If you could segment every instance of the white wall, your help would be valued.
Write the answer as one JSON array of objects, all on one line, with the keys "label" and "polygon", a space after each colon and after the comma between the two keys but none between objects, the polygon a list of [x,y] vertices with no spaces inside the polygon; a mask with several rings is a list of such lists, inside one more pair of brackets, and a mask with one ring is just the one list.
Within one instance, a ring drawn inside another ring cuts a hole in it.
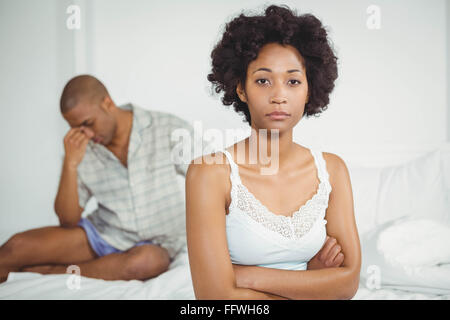
[{"label": "white wall", "polygon": [[[247,128],[239,116],[222,105],[218,97],[213,95],[206,77],[210,69],[210,52],[218,40],[225,23],[245,9],[262,9],[266,1],[185,1],[105,0],[77,1],[82,10],[82,28],[77,31],[68,31],[65,24],[67,5],[73,1],[49,0],[0,1],[0,84],[1,108],[0,145],[2,152],[0,171],[0,228],[16,230],[57,223],[52,207],[58,184],[61,157],[63,150],[62,139],[68,127],[59,114],[58,99],[63,86],[68,79],[78,73],[89,72],[103,80],[117,103],[133,102],[146,108],[169,111],[191,121],[202,120],[204,128]],[[314,146],[340,155],[352,162],[370,165],[401,161],[450,140],[450,102],[445,100],[449,88],[450,70],[445,61],[450,59],[446,40],[450,34],[449,7],[444,0],[322,1],[303,0],[299,1],[277,1],[316,15],[328,26],[339,58],[339,78],[328,110],[319,118],[303,119],[295,129],[295,140],[308,147]],[[377,4],[381,10],[381,30],[370,30],[366,28],[367,6]],[[389,158],[384,154],[391,151],[396,154]]]},{"label": "white wall", "polygon": [[447,101],[447,141],[449,141],[450,143],[450,1],[446,1],[446,17],[447,27],[446,31],[447,51],[447,97],[446,95]]},{"label": "white wall", "polygon": [[[339,78],[328,110],[319,118],[303,119],[295,128],[295,138],[298,143],[336,153],[352,162],[370,165],[382,164],[378,154],[402,149],[401,154],[385,161],[395,163],[415,156],[447,140],[446,69],[446,21],[444,0],[428,1],[360,1],[318,1],[279,1],[303,12],[312,12],[327,25],[339,59]],[[92,34],[89,46],[93,47],[91,72],[103,79],[118,103],[132,101],[146,108],[167,110],[192,121],[202,119],[204,128],[213,127],[222,128],[247,127],[234,112],[222,106],[218,97],[212,95],[206,76],[210,70],[210,52],[220,35],[225,23],[245,9],[259,11],[265,7],[265,1],[187,1],[178,0],[166,3],[140,0],[128,1],[97,0],[92,4]],[[377,4],[381,11],[381,29],[369,30],[366,25],[369,15],[366,11],[371,4]]]},{"label": "white wall", "polygon": [[0,181],[0,229],[16,230],[47,225],[57,222],[53,209],[53,201],[56,194],[59,176],[59,170],[63,148],[61,137],[63,129],[58,103],[59,95],[65,79],[72,74],[72,42],[65,31],[64,1],[57,0],[43,1],[0,1],[0,8],[0,98],[0,144],[1,152]]}]

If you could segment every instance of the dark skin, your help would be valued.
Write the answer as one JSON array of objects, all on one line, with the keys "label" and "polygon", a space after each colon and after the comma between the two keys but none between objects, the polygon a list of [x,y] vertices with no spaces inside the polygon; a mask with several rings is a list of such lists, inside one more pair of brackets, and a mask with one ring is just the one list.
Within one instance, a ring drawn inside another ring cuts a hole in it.
[{"label": "dark skin", "polygon": [[[224,155],[218,154],[219,162],[212,164],[205,159],[200,165],[193,161],[189,167],[186,179],[186,216],[189,259],[195,294],[198,299],[350,299],[357,290],[361,260],[359,241],[354,217],[352,194],[348,171],[343,160],[334,154],[323,153],[330,177],[332,190],[325,218],[327,235],[338,240],[339,245],[331,238],[311,261],[306,271],[284,270],[252,266],[232,265],[227,247],[225,218],[230,202],[230,170]],[[257,162],[252,164],[249,160],[249,137],[230,147],[228,151],[234,151],[234,160],[238,165],[242,182],[256,198],[274,214],[289,216],[306,203],[318,189],[317,169],[310,151],[294,142],[292,133],[294,127],[302,117],[308,97],[308,85],[302,56],[295,47],[273,43],[262,47],[256,59],[249,64],[245,82],[238,85],[236,91],[240,99],[248,104],[251,117],[252,138],[266,146],[272,146],[272,136],[259,138],[258,133],[260,129],[278,129],[279,135],[277,142],[280,150],[272,156],[278,157],[277,173],[270,175],[261,175],[261,169],[267,166],[257,153]],[[324,255],[332,257],[333,265],[322,268],[313,262],[316,257],[320,260]],[[287,114],[280,118],[269,115],[274,111],[283,111]],[[244,150],[244,161],[238,161],[241,157],[238,150]],[[339,253],[342,249],[345,254],[345,262]],[[269,157],[272,149],[268,147]]]},{"label": "dark skin", "polygon": [[[113,153],[126,168],[127,166],[127,158],[129,139],[132,126],[132,120],[133,116],[131,111],[119,109],[108,95],[98,104],[93,105],[86,101],[83,101],[76,107],[63,114],[64,119],[68,122],[72,129],[68,134],[69,140],[75,142],[75,146],[81,146],[83,136],[103,145]],[[71,161],[71,153],[67,155]],[[79,160],[79,155],[75,160]],[[78,161],[73,161],[78,164]]]},{"label": "dark skin", "polygon": [[167,270],[170,263],[170,259],[167,250],[159,246],[148,244],[131,248],[127,251],[98,257],[91,247],[84,230],[77,225],[85,208],[79,206],[77,183],[77,168],[84,156],[88,142],[92,139],[108,148],[119,160],[127,168],[127,161],[128,147],[133,117],[132,112],[118,108],[108,95],[97,104],[81,99],[81,102],[63,114],[64,119],[68,122],[71,128],[64,138],[65,157],[57,195],[55,201],[55,210],[60,222],[60,226],[51,226],[30,230],[13,235],[7,242],[0,247],[0,283],[6,280],[7,273],[20,271],[47,274],[65,274],[68,266],[75,264],[79,267],[82,275],[87,277],[108,280],[145,280],[156,276]]}]

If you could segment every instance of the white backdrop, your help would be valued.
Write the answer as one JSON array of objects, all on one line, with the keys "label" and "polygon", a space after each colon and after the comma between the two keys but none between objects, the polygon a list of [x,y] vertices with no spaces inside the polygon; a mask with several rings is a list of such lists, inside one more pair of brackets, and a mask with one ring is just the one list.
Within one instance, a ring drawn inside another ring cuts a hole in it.
[{"label": "white backdrop", "polygon": [[[447,99],[450,56],[447,41],[450,36],[450,5],[443,0],[349,1],[236,1],[198,1],[92,0],[88,1],[32,0],[2,0],[0,4],[0,104],[2,162],[0,168],[0,228],[15,231],[57,223],[52,206],[58,184],[61,157],[63,153],[62,139],[68,127],[59,113],[58,101],[61,90],[67,80],[79,73],[90,73],[103,80],[117,104],[132,102],[145,108],[171,112],[191,121],[202,121],[204,128],[248,128],[239,115],[221,105],[219,97],[213,95],[206,77],[210,70],[210,52],[217,41],[225,24],[243,10],[260,12],[268,3],[286,4],[302,13],[312,12],[327,26],[339,60],[339,76],[328,110],[318,118],[304,119],[296,126],[294,139],[300,144],[338,154],[350,163],[373,166],[405,161],[450,140],[450,107]],[[68,30],[66,26],[68,4],[77,4],[81,9],[81,30]],[[379,6],[381,29],[370,30],[367,26],[367,8],[373,4]]]},{"label": "white backdrop", "polygon": [[[367,28],[368,8],[373,1],[296,1],[274,1],[274,3],[286,4],[299,11],[313,13],[327,25],[339,59],[339,75],[329,108],[320,118],[303,119],[295,129],[295,140],[303,145],[314,146],[339,154],[351,161],[373,165],[380,164],[376,156],[381,152],[402,149],[401,156],[392,158],[392,162],[401,162],[447,140],[446,69],[446,26],[445,1],[376,1],[380,11],[380,29],[372,30]],[[210,52],[219,38],[226,22],[241,12],[261,11],[268,2],[262,1],[211,1],[172,1],[168,4],[149,1],[112,1],[102,0],[85,7],[91,32],[86,38],[86,71],[93,73],[105,81],[117,102],[133,101],[145,107],[173,112],[191,121],[202,120],[204,128],[212,127],[221,128],[247,127],[235,113],[222,106],[218,97],[212,95],[206,76],[210,70]],[[367,154],[373,154],[373,160],[367,158]]]}]

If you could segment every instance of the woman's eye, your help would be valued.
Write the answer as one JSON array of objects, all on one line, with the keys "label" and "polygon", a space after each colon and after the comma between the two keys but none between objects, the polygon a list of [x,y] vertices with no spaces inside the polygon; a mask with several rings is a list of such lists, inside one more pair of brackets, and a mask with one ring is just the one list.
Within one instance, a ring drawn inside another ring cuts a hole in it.
[{"label": "woman's eye", "polygon": [[267,84],[268,82],[268,80],[266,79],[259,79],[255,81],[259,84]]},{"label": "woman's eye", "polygon": [[295,80],[289,80],[289,83],[294,85],[299,84],[300,84],[300,81],[293,79]]}]

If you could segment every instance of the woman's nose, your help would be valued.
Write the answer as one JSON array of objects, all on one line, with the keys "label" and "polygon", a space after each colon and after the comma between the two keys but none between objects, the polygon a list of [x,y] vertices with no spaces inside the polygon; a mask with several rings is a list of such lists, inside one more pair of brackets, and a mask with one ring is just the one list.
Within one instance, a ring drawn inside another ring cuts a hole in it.
[{"label": "woman's nose", "polygon": [[273,87],[272,94],[270,99],[270,103],[282,104],[287,102],[287,99],[285,94],[285,90],[282,85],[278,84],[275,84]]},{"label": "woman's nose", "polygon": [[275,96],[271,98],[271,103],[282,104],[282,103],[286,103],[287,101],[287,99],[283,97],[279,96]]}]

